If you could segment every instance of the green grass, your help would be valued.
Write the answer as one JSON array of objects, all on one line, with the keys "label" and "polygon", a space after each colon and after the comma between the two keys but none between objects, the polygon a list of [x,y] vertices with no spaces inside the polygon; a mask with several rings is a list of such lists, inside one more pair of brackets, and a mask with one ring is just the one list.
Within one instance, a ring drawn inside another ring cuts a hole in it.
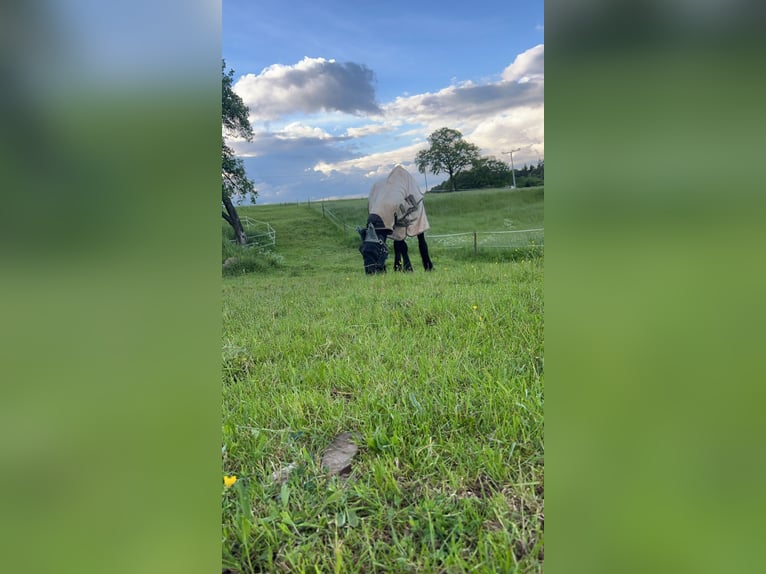
[{"label": "green grass", "polygon": [[[513,189],[489,189],[437,194],[427,194],[425,199],[427,212],[431,228],[429,234],[442,234],[481,230],[501,230],[510,229],[508,222],[512,223],[514,230],[535,227],[543,221],[543,206],[544,188]],[[364,226],[367,216],[367,199],[362,199],[325,202],[327,209],[331,209],[342,221],[357,225]],[[315,208],[321,211],[321,203],[314,203]]]},{"label": "green grass", "polygon": [[[349,199],[325,202],[325,209],[347,226],[344,231],[322,216],[322,203],[254,206],[239,207],[239,214],[270,223],[276,232],[276,247],[264,249],[265,255],[257,249],[243,249],[224,240],[222,261],[235,256],[240,262],[224,270],[226,277],[251,272],[275,271],[276,266],[284,273],[296,276],[319,271],[331,271],[339,273],[355,273],[361,260],[356,251],[360,242],[352,227],[365,225],[367,199]],[[433,235],[479,231],[502,231],[542,227],[544,188],[527,188],[518,190],[492,189],[426,195],[427,209],[431,230],[425,235]],[[479,251],[478,257],[474,254],[471,241],[467,239],[465,249],[446,249],[439,251],[435,241],[429,244],[435,264],[442,262],[513,261],[540,255],[540,248]],[[223,221],[222,226],[224,238],[230,239],[234,236],[229,226]],[[414,265],[419,265],[416,243],[410,242]]]},{"label": "green grass", "polygon": [[[223,278],[223,473],[240,477],[232,488],[223,489],[223,569],[240,572],[535,572],[543,569],[544,463],[543,428],[543,258],[540,250],[531,257],[509,259],[500,254],[493,260],[464,260],[450,252],[432,252],[436,271],[424,273],[414,246],[415,273],[364,276],[356,240],[322,220],[321,213],[304,205],[248,207],[248,214],[275,226],[280,261],[255,272]],[[355,431],[360,449],[347,478],[324,476],[318,462],[324,449],[340,431]],[[458,193],[429,196],[429,218],[435,228],[439,201],[445,213]],[[284,486],[271,480],[272,473],[291,464],[295,468]],[[542,215],[541,197],[525,207]],[[475,222],[483,219],[474,207]]]}]

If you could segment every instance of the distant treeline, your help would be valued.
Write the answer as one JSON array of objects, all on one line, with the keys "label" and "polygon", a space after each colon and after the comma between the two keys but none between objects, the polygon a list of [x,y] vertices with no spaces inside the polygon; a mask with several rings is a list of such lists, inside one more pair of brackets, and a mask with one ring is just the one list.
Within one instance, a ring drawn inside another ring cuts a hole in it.
[{"label": "distant treeline", "polygon": [[[513,176],[510,166],[504,162],[493,158],[482,158],[473,163],[470,169],[458,173],[455,177],[456,189],[461,190],[472,189],[505,187],[513,185]],[[515,168],[516,188],[540,186],[544,185],[544,160],[540,160],[535,166],[529,166],[525,164],[522,168]],[[435,193],[453,191],[449,179],[445,181],[433,187],[428,191]]]}]

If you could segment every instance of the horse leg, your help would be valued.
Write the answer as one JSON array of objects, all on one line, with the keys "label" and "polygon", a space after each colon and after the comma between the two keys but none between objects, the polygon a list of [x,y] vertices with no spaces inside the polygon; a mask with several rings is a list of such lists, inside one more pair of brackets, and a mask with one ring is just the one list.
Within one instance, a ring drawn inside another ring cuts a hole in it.
[{"label": "horse leg", "polygon": [[430,259],[428,251],[428,247],[426,242],[424,232],[417,235],[420,254],[423,262],[424,268],[427,272],[433,269],[433,265]]},{"label": "horse leg", "polygon": [[394,247],[394,252],[395,256],[394,261],[394,271],[400,271],[401,269],[402,250],[401,249],[401,241],[395,240],[393,241]]},{"label": "horse leg", "polygon": [[408,248],[405,240],[394,240],[395,254],[395,270],[413,271],[413,269],[408,254]]}]

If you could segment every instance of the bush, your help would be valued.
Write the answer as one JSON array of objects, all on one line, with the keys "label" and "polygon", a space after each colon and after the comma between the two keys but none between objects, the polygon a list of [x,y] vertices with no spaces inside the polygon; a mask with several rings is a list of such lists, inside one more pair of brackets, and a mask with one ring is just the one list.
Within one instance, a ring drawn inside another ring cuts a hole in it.
[{"label": "bush", "polygon": [[224,236],[222,243],[222,274],[225,276],[240,275],[246,273],[261,271],[270,268],[279,267],[283,262],[284,258],[271,249],[256,246],[246,247],[232,242]]}]

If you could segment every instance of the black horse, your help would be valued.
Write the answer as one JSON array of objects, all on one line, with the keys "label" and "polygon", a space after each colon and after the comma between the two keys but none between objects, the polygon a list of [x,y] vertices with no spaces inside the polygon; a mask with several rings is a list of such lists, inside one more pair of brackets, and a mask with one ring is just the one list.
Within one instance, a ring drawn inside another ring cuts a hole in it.
[{"label": "black horse", "polygon": [[370,193],[368,201],[368,216],[366,228],[357,228],[363,241],[359,249],[363,257],[365,272],[369,274],[386,272],[386,260],[388,256],[387,239],[392,237],[394,245],[394,270],[413,271],[406,242],[406,237],[417,237],[419,250],[425,271],[433,270],[433,264],[430,259],[424,233],[430,228],[423,203],[423,195],[414,179],[401,165],[397,165],[385,180],[375,183]]}]

